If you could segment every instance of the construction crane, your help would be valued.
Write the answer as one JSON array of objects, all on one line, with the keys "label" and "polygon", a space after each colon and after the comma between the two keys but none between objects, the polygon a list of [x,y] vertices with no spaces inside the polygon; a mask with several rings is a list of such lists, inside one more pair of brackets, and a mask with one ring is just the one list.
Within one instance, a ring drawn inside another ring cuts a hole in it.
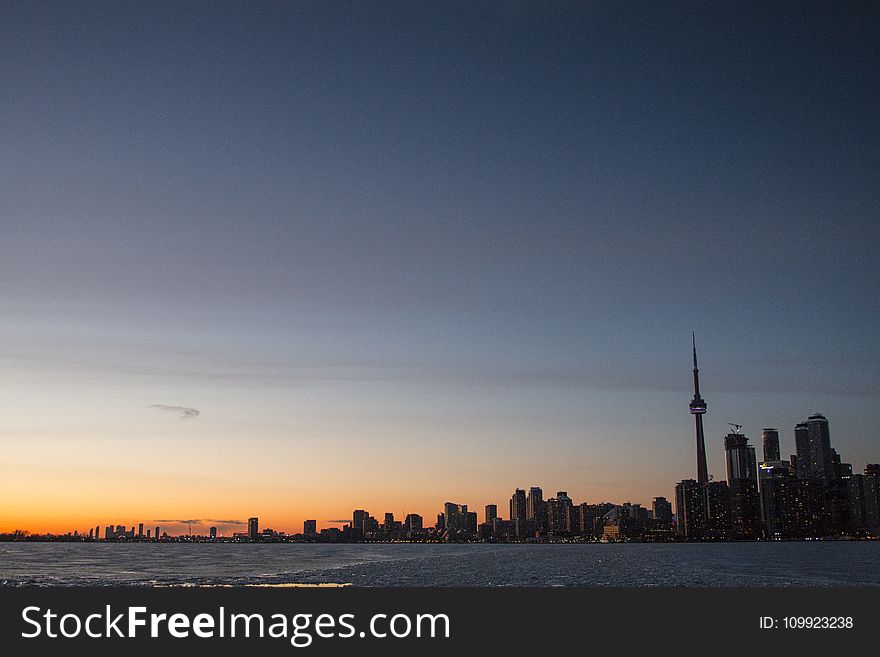
[{"label": "construction crane", "polygon": [[739,434],[741,433],[741,429],[743,425],[729,422],[727,424],[734,428],[734,432],[735,434]]}]

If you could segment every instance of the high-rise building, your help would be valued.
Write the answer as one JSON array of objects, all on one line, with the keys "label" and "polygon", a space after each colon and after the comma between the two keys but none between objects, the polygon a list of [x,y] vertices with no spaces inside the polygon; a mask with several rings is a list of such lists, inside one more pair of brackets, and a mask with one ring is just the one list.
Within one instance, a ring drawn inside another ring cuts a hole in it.
[{"label": "high-rise building", "polygon": [[705,414],[707,407],[705,400],[701,397],[699,385],[699,374],[695,344],[695,335],[692,335],[693,347],[693,370],[694,396],[689,405],[690,413],[695,417],[697,477],[697,481],[700,486],[705,486],[709,480],[707,466],[703,424],[703,414]]},{"label": "high-rise building", "polygon": [[809,417],[807,421],[796,425],[795,434],[798,468],[798,477],[805,478],[827,479],[834,476],[834,460],[830,440],[829,424],[824,415],[817,413]]},{"label": "high-rise building", "polygon": [[510,503],[510,517],[511,521],[523,521],[526,519],[527,511],[526,512],[527,506],[526,494],[524,490],[517,488],[511,498]]},{"label": "high-rise building", "polygon": [[217,528],[216,526],[212,526],[209,530],[209,536],[211,540],[216,540],[217,536]]},{"label": "high-rise building", "polygon": [[352,535],[352,539],[355,540],[363,539],[366,532],[366,522],[369,515],[366,510],[359,509],[353,511],[353,517],[351,529]]},{"label": "high-rise building", "polygon": [[405,527],[407,534],[411,537],[422,532],[423,528],[423,517],[417,514],[407,514],[405,521]]},{"label": "high-rise building", "polygon": [[[765,460],[759,464],[759,490],[764,536],[770,540],[780,540],[786,538],[786,496],[787,484],[794,476],[791,466],[787,461],[769,461]],[[767,456],[766,441],[765,443],[765,457]]]},{"label": "high-rise building", "polygon": [[386,512],[384,517],[383,530],[386,532],[392,532],[394,529],[394,514],[391,512]]},{"label": "high-rise building", "polygon": [[675,487],[676,503],[676,533],[683,538],[690,540],[700,540],[704,537],[706,520],[705,507],[705,487],[694,479],[680,481]]},{"label": "high-rise building", "polygon": [[137,536],[139,537],[143,537],[144,533],[144,524],[139,522]]},{"label": "high-rise building", "polygon": [[526,502],[526,519],[532,523],[537,531],[543,531],[545,524],[545,507],[543,499],[543,493],[541,488],[535,486],[530,488],[528,494]]},{"label": "high-rise building", "polygon": [[160,532],[159,534],[160,527],[156,525],[154,534],[155,540],[157,540],[158,541],[160,537]]},{"label": "high-rise building", "polygon": [[660,530],[668,530],[672,528],[673,515],[672,504],[664,497],[655,497],[652,504],[653,520],[653,528]]},{"label": "high-rise building", "polygon": [[779,434],[777,428],[763,428],[762,432],[763,458],[763,462],[777,462],[781,460],[780,453]]},{"label": "high-rise building", "polygon": [[869,531],[876,533],[880,532],[880,464],[867,464],[864,470],[863,480],[864,498],[864,507],[865,523]]},{"label": "high-rise building", "polygon": [[[468,509],[467,505],[461,505],[450,502],[444,502],[444,524],[449,538],[460,538],[469,534],[469,529],[470,521],[468,517]],[[476,520],[474,520],[473,533],[476,533]]]},{"label": "high-rise building", "polygon": [[259,522],[257,517],[252,517],[248,519],[248,540],[251,542],[255,542],[259,540]]},{"label": "high-rise building", "polygon": [[864,474],[854,474],[847,478],[848,490],[848,501],[850,505],[849,514],[849,525],[851,530],[858,532],[866,531],[868,528],[866,514]]},{"label": "high-rise building", "polygon": [[497,505],[493,504],[489,504],[485,506],[485,517],[484,522],[488,523],[492,523],[497,517]]},{"label": "high-rise building", "polygon": [[583,530],[582,509],[581,505],[574,505],[572,504],[566,508],[566,532],[575,535],[583,535]]},{"label": "high-rise building", "polygon": [[735,432],[725,436],[725,446],[728,481],[730,489],[730,514],[733,537],[740,539],[755,539],[759,537],[761,520],[757,478],[757,468],[755,448],[749,445],[747,437],[741,433]]},{"label": "high-rise building", "polygon": [[522,488],[517,488],[513,493],[510,499],[510,518],[511,530],[516,538],[525,538],[526,534],[526,493]]},{"label": "high-rise building", "polygon": [[573,502],[568,496],[566,491],[558,491],[555,497],[548,499],[545,504],[546,510],[546,528],[549,533],[557,535],[565,534],[569,532],[569,520],[570,514],[569,509],[573,508]]},{"label": "high-rise building", "polygon": [[726,481],[710,481],[705,488],[705,533],[704,538],[714,540],[728,540],[731,535],[731,494],[730,489]]},{"label": "high-rise building", "polygon": [[476,512],[468,512],[466,511],[464,515],[466,537],[473,537],[477,535],[478,529],[478,518]]},{"label": "high-rise building", "polygon": [[316,521],[315,519],[305,519],[303,525],[303,533],[308,536],[317,534]]}]

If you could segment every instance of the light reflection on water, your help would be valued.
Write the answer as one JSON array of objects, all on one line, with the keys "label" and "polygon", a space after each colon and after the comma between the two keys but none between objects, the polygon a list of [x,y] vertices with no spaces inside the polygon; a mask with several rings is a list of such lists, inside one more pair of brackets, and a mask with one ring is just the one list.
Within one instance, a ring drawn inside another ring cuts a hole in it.
[{"label": "light reflection on water", "polygon": [[270,585],[451,586],[880,586],[880,541],[863,542],[749,543],[707,544],[555,544],[521,545],[463,544],[324,545],[306,544],[146,544],[0,543],[0,585],[143,585],[147,586]]}]

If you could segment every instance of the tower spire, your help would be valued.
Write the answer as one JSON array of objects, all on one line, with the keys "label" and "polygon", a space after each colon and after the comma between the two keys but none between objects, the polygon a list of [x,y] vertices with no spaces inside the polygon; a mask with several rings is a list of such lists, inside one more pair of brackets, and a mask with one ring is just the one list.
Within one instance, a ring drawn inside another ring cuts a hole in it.
[{"label": "tower spire", "polygon": [[699,387],[699,372],[697,364],[697,357],[695,343],[695,333],[692,332],[693,360],[694,394],[693,398],[689,405],[690,412],[695,418],[696,446],[697,474],[697,480],[700,485],[705,486],[708,484],[708,476],[702,416],[706,411],[707,406],[705,401],[701,398]]}]

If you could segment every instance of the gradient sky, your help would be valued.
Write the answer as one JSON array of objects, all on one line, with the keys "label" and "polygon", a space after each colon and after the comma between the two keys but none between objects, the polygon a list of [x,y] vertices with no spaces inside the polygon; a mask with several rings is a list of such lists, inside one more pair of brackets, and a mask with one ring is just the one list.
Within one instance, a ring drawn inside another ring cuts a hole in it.
[{"label": "gradient sky", "polygon": [[[584,3],[1,3],[0,8],[0,449],[0,528],[63,531],[107,524],[203,520],[229,532],[250,515],[279,530],[300,531],[305,517],[327,526],[358,509],[435,517],[445,499],[481,508],[495,502],[504,518],[513,488],[541,485],[547,496],[564,489],[577,501],[649,502],[694,473],[690,340],[694,330],[700,355],[710,473],[725,479],[722,438],[733,421],[757,444],[764,426],[779,426],[785,454],[794,452],[793,425],[817,410],[829,417],[833,444],[857,471],[880,458],[880,125],[880,11],[874,3]],[[192,418],[154,404],[198,409]]]}]

